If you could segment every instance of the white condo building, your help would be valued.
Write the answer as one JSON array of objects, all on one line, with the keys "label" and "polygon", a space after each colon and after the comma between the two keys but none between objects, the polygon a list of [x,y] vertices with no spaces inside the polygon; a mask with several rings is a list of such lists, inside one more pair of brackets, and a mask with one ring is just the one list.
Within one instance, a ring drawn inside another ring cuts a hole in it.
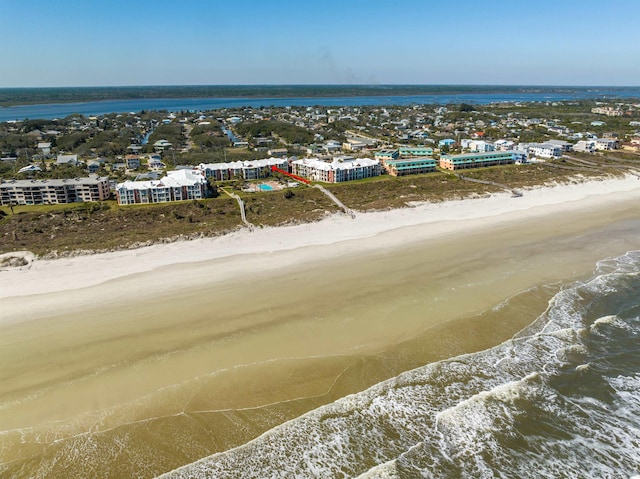
[{"label": "white condo building", "polygon": [[157,203],[187,200],[202,199],[206,197],[207,180],[201,173],[191,170],[177,170],[167,172],[166,176],[158,180],[138,181],[126,181],[117,185],[116,190],[119,205],[124,205],[144,203]]},{"label": "white condo building", "polygon": [[22,205],[51,204],[63,204],[77,202],[93,202],[107,200],[110,194],[109,185],[107,177],[92,176],[87,178],[26,180],[0,180],[0,204],[5,205],[17,204]]},{"label": "white condo building", "polygon": [[247,180],[251,180],[265,178],[271,175],[271,167],[274,166],[288,172],[289,167],[287,158],[273,158],[248,161],[240,161],[224,163],[217,163],[201,164],[196,168],[207,178],[212,177],[219,181],[229,180],[235,176],[240,176]]}]

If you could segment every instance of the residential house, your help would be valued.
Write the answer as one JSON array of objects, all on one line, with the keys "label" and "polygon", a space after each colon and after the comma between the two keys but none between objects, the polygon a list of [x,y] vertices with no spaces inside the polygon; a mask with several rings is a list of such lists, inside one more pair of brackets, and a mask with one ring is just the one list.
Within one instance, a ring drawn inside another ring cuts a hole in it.
[{"label": "residential house", "polygon": [[68,155],[61,154],[63,155],[58,155],[56,159],[56,165],[62,165],[77,166],[79,162],[78,159],[78,155],[76,154],[66,154]]},{"label": "residential house", "polygon": [[102,165],[101,164],[98,160],[91,160],[87,162],[87,168],[86,166],[87,171],[91,174],[93,174],[97,173],[100,169]]},{"label": "residential house", "polygon": [[506,151],[513,150],[515,145],[516,144],[512,141],[504,139],[499,139],[501,140],[496,140],[494,143],[495,149],[498,151]]},{"label": "residential house", "polygon": [[573,147],[573,144],[565,141],[553,139],[545,141],[545,144],[554,145],[560,147],[563,152],[568,152],[572,151]]},{"label": "residential house", "polygon": [[556,158],[560,158],[563,154],[563,150],[561,146],[547,142],[548,143],[521,143],[517,145],[516,150],[528,152],[529,156],[548,159]]},{"label": "residential house", "polygon": [[617,149],[619,144],[617,139],[613,138],[599,138],[595,140],[595,149],[598,150],[603,151]]},{"label": "residential house", "polygon": [[127,169],[134,170],[139,168],[140,166],[140,159],[138,155],[136,154],[129,154],[125,156],[125,164]]},{"label": "residential house", "polygon": [[161,160],[161,156],[156,154],[152,154],[147,161],[147,166],[150,170],[155,171],[157,171],[162,170],[166,168],[166,166]]},{"label": "residential house", "polygon": [[289,151],[285,148],[277,148],[275,149],[271,149],[267,151],[267,155],[268,154],[273,157],[285,157]]},{"label": "residential house", "polygon": [[42,152],[40,153],[46,157],[48,157],[51,153],[51,143],[49,142],[40,142],[37,144],[37,148]]},{"label": "residential house", "polygon": [[593,140],[580,140],[574,145],[573,146],[573,151],[579,152],[594,153],[596,150],[596,142]]},{"label": "residential house", "polygon": [[160,152],[165,151],[169,149],[173,146],[168,140],[164,139],[160,139],[155,142],[153,146],[156,152]]}]

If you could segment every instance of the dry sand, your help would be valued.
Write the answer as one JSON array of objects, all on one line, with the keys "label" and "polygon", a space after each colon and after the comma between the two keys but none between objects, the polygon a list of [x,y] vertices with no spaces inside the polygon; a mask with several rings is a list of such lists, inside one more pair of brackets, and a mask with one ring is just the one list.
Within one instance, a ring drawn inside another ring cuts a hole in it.
[{"label": "dry sand", "polygon": [[28,268],[0,272],[0,475],[61,477],[151,477],[214,452],[241,444],[270,428],[318,406],[419,365],[498,344],[535,319],[555,291],[539,287],[589,274],[597,260],[640,248],[640,180],[629,178],[534,189],[519,198],[502,195],[348,217],[337,215],[318,223],[237,233],[228,236],[99,255],[33,262]]},{"label": "dry sand", "polygon": [[[60,311],[95,305],[113,292],[121,301],[159,295],[259,273],[263,274],[319,261],[326,261],[340,257],[402,246],[447,235],[466,233],[475,229],[490,228],[510,221],[535,218],[550,214],[571,214],[576,211],[586,211],[640,198],[640,180],[630,176],[623,179],[612,179],[538,188],[526,191],[523,197],[512,197],[505,193],[482,198],[436,203],[419,204],[411,208],[381,212],[361,213],[354,219],[338,213],[320,222],[301,225],[259,229],[252,233],[244,230],[221,237],[166,244],[116,252],[51,260],[37,260],[28,266],[0,272],[1,321],[32,317],[42,312],[49,313],[54,305]],[[146,282],[137,280],[132,284],[124,279],[132,275],[151,272],[162,276],[162,280],[153,280],[153,287],[148,287]],[[48,302],[46,295],[26,300],[17,298],[64,291],[74,292],[67,302],[57,296]],[[78,290],[108,282],[98,296],[83,293]],[[213,272],[200,274],[203,267]],[[331,245],[320,250],[316,247]]]}]

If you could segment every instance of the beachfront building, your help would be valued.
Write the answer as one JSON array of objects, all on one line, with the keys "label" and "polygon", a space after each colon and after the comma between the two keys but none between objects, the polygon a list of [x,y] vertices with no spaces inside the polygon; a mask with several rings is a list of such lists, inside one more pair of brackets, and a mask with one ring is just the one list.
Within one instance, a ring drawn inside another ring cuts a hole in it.
[{"label": "beachfront building", "polygon": [[573,150],[577,152],[594,153],[596,150],[596,142],[593,140],[580,140],[574,145],[573,146]]},{"label": "beachfront building", "polygon": [[551,159],[561,158],[564,150],[562,146],[558,144],[546,142],[547,143],[521,143],[517,145],[516,150],[527,152],[529,156],[540,158]]},{"label": "beachfront building", "polygon": [[401,146],[398,150],[399,155],[403,157],[429,157],[433,155],[433,148],[421,146],[416,147],[412,146]]},{"label": "beachfront building", "polygon": [[77,202],[94,202],[108,199],[110,195],[108,177],[93,177],[66,179],[18,180],[0,181],[0,205],[10,205],[63,204]]},{"label": "beachfront building", "polygon": [[362,179],[381,175],[381,166],[378,160],[373,159],[346,157],[334,157],[331,162],[322,161],[316,158],[312,158],[296,160],[291,163],[293,174],[311,179],[310,180],[333,183]]},{"label": "beachfront building", "polygon": [[390,160],[394,160],[398,158],[399,154],[398,150],[387,149],[383,149],[378,151],[374,153],[374,158],[379,161],[382,162],[388,161]]},{"label": "beachfront building", "polygon": [[271,176],[272,172],[272,165],[287,172],[289,171],[289,163],[287,158],[276,158],[272,157],[267,159],[221,163],[200,164],[197,168],[206,178],[213,178],[217,181],[229,180],[235,177],[241,177],[247,180],[252,180],[264,178]]},{"label": "beachfront building", "polygon": [[597,150],[604,151],[616,149],[618,148],[619,144],[618,140],[614,138],[599,138],[595,140],[595,149]]},{"label": "beachfront building", "polygon": [[120,205],[159,203],[177,201],[202,199],[206,197],[207,180],[199,171],[184,169],[182,170],[169,171],[166,176],[158,180],[136,181],[126,181],[117,185],[116,190],[117,198]]},{"label": "beachfront building", "polygon": [[513,152],[509,151],[494,152],[485,153],[469,153],[454,155],[441,155],[440,160],[440,167],[444,169],[453,170],[465,169],[510,164],[514,163]]},{"label": "beachfront building", "polygon": [[568,152],[572,151],[573,147],[573,144],[562,140],[552,139],[546,141],[545,144],[558,146],[561,148],[562,152]]},{"label": "beachfront building", "polygon": [[407,175],[427,173],[436,171],[436,167],[437,165],[436,160],[430,157],[416,157],[412,158],[404,158],[392,160],[387,160],[383,162],[383,166],[389,175],[394,176],[403,176]]}]

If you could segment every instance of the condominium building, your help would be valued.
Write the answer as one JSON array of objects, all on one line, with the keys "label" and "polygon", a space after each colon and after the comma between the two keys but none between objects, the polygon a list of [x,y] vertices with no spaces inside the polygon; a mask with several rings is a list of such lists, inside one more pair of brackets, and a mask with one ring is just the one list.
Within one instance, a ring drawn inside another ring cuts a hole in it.
[{"label": "condominium building", "polygon": [[19,180],[0,181],[0,204],[5,205],[15,204],[24,205],[49,204],[61,204],[77,202],[90,202],[106,200],[110,196],[108,177],[93,177],[66,179]]},{"label": "condominium building", "polygon": [[429,157],[419,157],[417,158],[408,158],[392,160],[388,160],[383,163],[383,165],[388,174],[394,176],[401,176],[426,173],[436,171],[436,160]]},{"label": "condominium building", "polygon": [[119,205],[124,205],[146,203],[158,203],[187,200],[202,199],[206,197],[207,180],[199,171],[185,170],[168,171],[166,176],[158,180],[138,181],[126,181],[117,185],[116,190]]},{"label": "condominium building", "polygon": [[317,181],[334,183],[355,180],[377,176],[381,174],[381,166],[378,160],[362,158],[344,157],[334,157],[331,162],[327,162],[314,158],[296,160],[291,163],[293,174],[311,179]]},{"label": "condominium building", "polygon": [[453,170],[502,165],[510,164],[514,163],[513,152],[509,151],[494,152],[485,153],[471,153],[455,155],[441,155],[440,160],[440,167],[444,169]]},{"label": "condominium building", "polygon": [[207,178],[213,177],[215,180],[220,181],[228,180],[234,177],[241,177],[247,180],[251,180],[269,177],[272,172],[271,166],[274,166],[288,172],[289,168],[288,158],[270,158],[250,161],[240,161],[225,163],[219,163],[201,164],[196,168]]},{"label": "condominium building", "polygon": [[401,146],[398,150],[399,155],[403,157],[430,157],[433,153],[433,148],[421,146],[417,147],[407,146]]},{"label": "condominium building", "polygon": [[378,151],[374,153],[374,158],[382,162],[390,160],[394,160],[398,158],[399,154],[398,150],[387,149],[383,149]]}]

